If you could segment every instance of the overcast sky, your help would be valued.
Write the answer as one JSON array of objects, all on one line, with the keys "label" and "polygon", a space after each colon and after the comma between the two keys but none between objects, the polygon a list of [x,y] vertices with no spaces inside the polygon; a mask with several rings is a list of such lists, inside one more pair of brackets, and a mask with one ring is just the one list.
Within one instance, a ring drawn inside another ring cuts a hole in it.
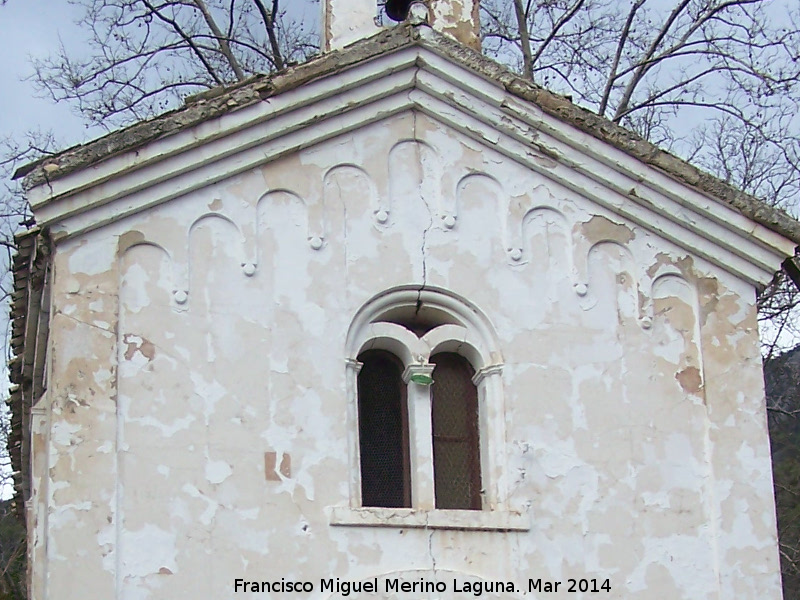
[{"label": "overcast sky", "polygon": [[3,58],[0,72],[0,136],[10,135],[19,136],[31,129],[53,130],[60,145],[65,146],[81,142],[103,133],[98,129],[89,132],[65,103],[55,104],[50,100],[36,98],[32,82],[22,80],[29,77],[32,71],[29,60],[30,56],[42,58],[55,51],[62,39],[68,46],[78,45],[83,37],[82,31],[72,23],[80,14],[64,0],[8,0],[7,4],[0,8],[0,48]]},{"label": "overcast sky", "polygon": [[[31,129],[52,130],[61,149],[104,135],[105,131],[98,127],[87,129],[80,117],[76,116],[67,103],[55,103],[51,100],[39,98],[32,82],[24,80],[32,74],[30,57],[43,58],[55,52],[61,43],[79,53],[82,42],[86,37],[86,33],[74,23],[82,14],[82,9],[73,7],[67,0],[9,0],[0,9],[0,98],[0,136],[20,136]],[[284,0],[288,10],[306,20],[316,19],[320,4],[312,0]]]}]

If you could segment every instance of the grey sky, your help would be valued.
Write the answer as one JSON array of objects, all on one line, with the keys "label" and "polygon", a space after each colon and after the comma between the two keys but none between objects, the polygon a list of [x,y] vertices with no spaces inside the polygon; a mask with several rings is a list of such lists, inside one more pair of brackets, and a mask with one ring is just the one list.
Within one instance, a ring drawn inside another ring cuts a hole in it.
[{"label": "grey sky", "polygon": [[[0,136],[20,136],[31,129],[52,130],[60,147],[65,148],[97,137],[105,133],[100,127],[88,129],[67,103],[55,103],[48,99],[38,98],[33,83],[24,80],[31,75],[30,57],[43,58],[56,51],[60,43],[76,50],[76,54],[80,54],[80,47],[87,33],[73,22],[81,16],[82,10],[73,6],[65,0],[9,0],[5,6],[0,7],[0,54],[3,59],[0,68]],[[313,0],[283,0],[287,8],[293,15],[306,21],[317,21],[320,2]]]},{"label": "grey sky", "polygon": [[83,34],[73,22],[79,14],[70,4],[61,0],[10,0],[0,10],[0,48],[4,57],[0,74],[0,136],[21,136],[29,129],[53,130],[61,145],[71,145],[101,134],[101,130],[87,131],[81,121],[65,103],[55,104],[49,100],[36,98],[32,82],[22,80],[31,74],[30,57],[44,57],[58,48],[60,38],[68,46],[79,45]]}]

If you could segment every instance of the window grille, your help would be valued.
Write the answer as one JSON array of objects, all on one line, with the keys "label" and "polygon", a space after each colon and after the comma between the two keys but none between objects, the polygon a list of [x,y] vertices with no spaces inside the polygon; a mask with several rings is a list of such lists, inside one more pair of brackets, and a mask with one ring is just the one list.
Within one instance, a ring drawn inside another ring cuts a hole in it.
[{"label": "window grille", "polygon": [[405,384],[402,379],[403,364],[391,353],[381,350],[369,350],[359,355],[359,360],[363,365],[358,376],[358,404],[362,506],[399,508],[411,506],[407,405]]},{"label": "window grille", "polygon": [[433,372],[432,397],[432,409],[434,480],[436,508],[481,510],[481,484],[479,450],[478,403],[477,390],[472,381],[474,370],[464,357],[453,353],[441,353],[431,357],[431,363],[436,365]]}]

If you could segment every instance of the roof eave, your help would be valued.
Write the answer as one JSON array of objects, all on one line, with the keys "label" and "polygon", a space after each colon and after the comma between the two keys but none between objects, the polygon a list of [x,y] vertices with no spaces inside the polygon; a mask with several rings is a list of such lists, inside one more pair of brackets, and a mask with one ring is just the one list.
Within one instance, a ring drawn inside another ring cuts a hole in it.
[{"label": "roof eave", "polygon": [[498,63],[426,26],[404,23],[357,42],[341,50],[325,54],[313,60],[269,77],[261,76],[229,88],[217,89],[191,98],[184,107],[107,135],[99,139],[20,168],[14,177],[23,177],[26,189],[36,188],[118,155],[134,151],[149,143],[286,92],[309,82],[413,45],[421,45],[429,50],[461,65],[519,98],[534,104],[546,113],[615,148],[685,184],[719,200],[750,219],[796,244],[800,244],[800,223],[783,211],[743,192],[645,140],[636,134],[573,103],[569,99],[544,89],[512,72]]},{"label": "roof eave", "polygon": [[419,37],[410,24],[404,23],[338,51],[324,54],[308,62],[285,69],[270,76],[260,75],[230,86],[220,87],[188,97],[182,107],[113,132],[85,144],[78,145],[22,166],[15,171],[13,179],[23,178],[24,189],[30,189],[44,185],[102,161],[139,148],[149,143],[299,87],[308,82],[374,58],[418,43]]}]

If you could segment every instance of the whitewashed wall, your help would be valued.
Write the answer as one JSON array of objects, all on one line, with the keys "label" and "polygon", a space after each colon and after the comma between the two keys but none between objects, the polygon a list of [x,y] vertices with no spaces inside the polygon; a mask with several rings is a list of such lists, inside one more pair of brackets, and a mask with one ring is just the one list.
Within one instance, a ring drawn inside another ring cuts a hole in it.
[{"label": "whitewashed wall", "polygon": [[[520,597],[530,579],[609,578],[614,598],[759,599],[780,597],[772,489],[753,288],[704,258],[706,247],[693,253],[591,201],[562,178],[546,175],[557,164],[539,155],[540,173],[417,112],[406,111],[58,244],[55,260],[49,392],[37,409],[42,416],[35,438],[36,504],[43,508],[36,530],[34,598],[60,600],[267,597],[234,591],[234,579],[315,581],[315,593],[294,595],[320,599],[319,578],[361,580],[401,572],[407,579],[463,577],[515,582]],[[370,298],[387,289],[425,283],[473,302],[492,325],[502,353],[505,439],[501,491],[509,511],[522,514],[530,529],[514,532],[331,525],[332,509],[354,505],[346,385],[345,340],[354,315]],[[598,184],[590,192],[613,207],[619,199]],[[570,597],[563,585],[557,593],[530,593],[527,598]],[[213,163],[192,176],[216,180]]]}]

